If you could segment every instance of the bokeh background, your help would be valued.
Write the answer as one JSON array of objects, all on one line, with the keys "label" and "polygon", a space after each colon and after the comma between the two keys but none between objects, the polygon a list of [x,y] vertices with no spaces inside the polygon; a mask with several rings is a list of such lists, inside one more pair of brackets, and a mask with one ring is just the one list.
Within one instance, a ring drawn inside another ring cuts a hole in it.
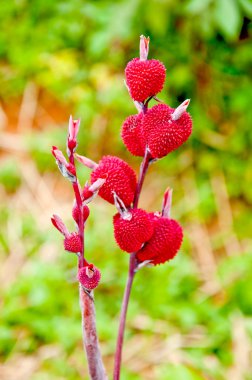
[{"label": "bokeh background", "polygon": [[[174,188],[173,215],[184,226],[185,238],[181,252],[171,263],[152,269],[144,269],[136,277],[129,310],[123,360],[122,379],[195,380],[252,380],[252,266],[251,245],[252,164],[251,149],[252,139],[251,34],[252,0],[123,0],[119,1],[49,0],[12,0],[0,2],[0,197],[0,285],[0,380],[71,380],[88,379],[82,347],[76,273],[76,258],[62,250],[62,238],[50,224],[51,213],[61,214],[71,230],[73,224],[70,217],[73,197],[70,184],[62,179],[50,152],[52,144],[64,150],[69,114],[82,118],[78,152],[98,161],[103,154],[118,155],[126,160],[138,171],[140,160],[129,155],[120,139],[120,127],[126,116],[136,112],[123,83],[125,64],[137,55],[140,33],[151,37],[150,58],[160,59],[168,68],[165,88],[159,97],[174,107],[187,98],[191,98],[190,111],[194,121],[193,135],[183,147],[151,166],[140,202],[141,206],[151,211],[160,210],[163,194],[167,186]],[[87,257],[102,270],[102,282],[96,293],[97,323],[106,367],[111,375],[120,307],[126,276],[128,255],[119,251],[113,239],[111,218],[115,209],[97,198],[92,204],[86,232]],[[89,170],[79,167],[82,184],[89,178]]]}]

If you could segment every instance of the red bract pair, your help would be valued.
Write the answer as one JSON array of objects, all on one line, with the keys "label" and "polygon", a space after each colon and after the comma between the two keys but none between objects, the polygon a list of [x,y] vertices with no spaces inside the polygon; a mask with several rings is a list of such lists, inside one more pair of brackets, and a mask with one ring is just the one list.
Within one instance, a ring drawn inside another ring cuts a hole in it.
[{"label": "red bract pair", "polygon": [[169,153],[178,148],[188,139],[192,131],[192,121],[190,115],[185,110],[189,104],[189,100],[185,100],[176,110],[164,104],[159,104],[146,111],[146,113],[141,112],[137,115],[132,115],[127,118],[123,124],[121,134],[124,143],[128,150],[134,155],[143,157],[146,149],[149,149],[152,158],[161,158],[165,156]]},{"label": "red bract pair", "polygon": [[[88,205],[97,194],[106,201],[115,206],[118,212],[113,217],[114,237],[119,247],[130,255],[129,273],[122,308],[115,360],[114,380],[119,380],[122,344],[126,313],[130,293],[134,275],[138,270],[147,265],[155,266],[169,261],[174,258],[181,246],[183,238],[183,231],[178,222],[170,217],[171,209],[172,190],[168,189],[165,193],[161,212],[148,212],[138,207],[138,202],[147,170],[150,164],[166,156],[186,142],[192,131],[192,121],[190,115],[186,111],[190,101],[186,100],[176,108],[170,107],[155,97],[163,89],[166,73],[166,67],[160,61],[153,59],[148,60],[149,38],[140,36],[140,58],[135,58],[128,63],[125,71],[126,79],[125,83],[131,97],[139,113],[130,116],[122,123],[121,134],[123,142],[130,153],[143,158],[138,179],[133,169],[123,160],[114,156],[106,155],[97,163],[86,157],[75,153],[77,146],[77,136],[81,121],[70,118],[67,145],[68,161],[57,147],[53,147],[52,151],[62,175],[68,179],[72,184],[75,196],[72,214],[77,230],[71,233],[67,229],[62,220],[56,214],[52,218],[52,223],[64,236],[64,249],[78,255],[78,280],[84,293],[80,293],[81,305],[86,303],[85,294],[92,298],[92,290],[96,288],[99,283],[101,276],[100,270],[86,260],[84,253],[84,228],[90,212]],[[93,305],[89,303],[88,312],[82,310],[83,316],[85,341],[90,373],[96,378],[106,378],[100,355],[94,320],[95,316]],[[91,170],[90,181],[81,188],[76,171],[75,158]],[[159,103],[149,108],[151,99]],[[85,319],[89,321],[90,335]],[[104,246],[104,254],[108,253]],[[86,341],[89,333],[90,341]]]}]

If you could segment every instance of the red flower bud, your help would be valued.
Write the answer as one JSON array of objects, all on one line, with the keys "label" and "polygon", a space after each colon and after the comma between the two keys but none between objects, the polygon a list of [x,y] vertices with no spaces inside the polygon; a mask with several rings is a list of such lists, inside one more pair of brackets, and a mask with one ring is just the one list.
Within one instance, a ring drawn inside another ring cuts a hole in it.
[{"label": "red flower bud", "polygon": [[74,120],[73,119],[71,115],[69,121],[68,134],[67,147],[69,150],[69,156],[71,152],[74,152],[77,145],[77,136],[79,129],[80,123],[80,119]]},{"label": "red flower bud", "polygon": [[152,221],[148,213],[141,209],[130,209],[132,210],[122,212],[121,215],[118,213],[114,216],[113,220],[114,228],[114,236],[117,243],[121,249],[125,251],[130,253],[138,251],[146,241],[150,239],[153,233],[153,226]]},{"label": "red flower bud", "polygon": [[[78,225],[80,217],[80,212],[78,207],[76,203],[75,203],[72,210],[72,216],[73,218]],[[84,205],[83,208],[83,218],[84,222],[86,221],[90,213],[89,207],[86,205]]]},{"label": "red flower bud", "polygon": [[141,156],[143,157],[145,153],[145,149],[142,145],[141,130],[141,125],[143,114],[141,113],[137,115],[132,115],[127,118],[124,122],[122,126],[121,135],[123,141],[129,152],[136,156]]},{"label": "red flower bud", "polygon": [[135,58],[127,64],[125,71],[126,79],[126,84],[129,90],[132,99],[140,102],[144,102],[148,97],[154,96],[162,90],[165,80],[166,70],[164,65],[159,61],[154,59],[148,60],[142,60],[138,58]]},{"label": "red flower bud", "polygon": [[70,252],[77,253],[81,252],[82,245],[81,243],[81,239],[78,233],[74,232],[66,236],[64,240],[64,246],[65,250],[69,251]]},{"label": "red flower bud", "polygon": [[148,260],[152,260],[152,264],[157,265],[165,262],[172,259],[177,253],[182,243],[183,236],[183,232],[181,227],[177,221],[153,214],[152,213],[152,217],[154,226],[154,232],[151,238],[141,250],[137,254],[137,259],[141,262]]},{"label": "red flower bud", "polygon": [[75,168],[73,164],[67,162],[66,159],[63,154],[57,147],[53,146],[52,149],[52,153],[56,160],[56,162],[60,171],[63,176],[72,182],[74,182],[76,179],[76,172]]},{"label": "red flower bud", "polygon": [[183,112],[179,119],[173,120],[174,109],[164,104],[158,104],[151,108],[144,116],[142,122],[142,137],[144,144],[148,146],[150,153],[153,158],[159,158],[163,157],[183,144],[189,137],[192,131],[192,121],[190,116],[187,112]]},{"label": "red flower bud", "polygon": [[78,275],[78,279],[82,286],[84,286],[86,289],[91,290],[97,287],[99,283],[101,276],[99,269],[94,266],[92,265],[94,264],[90,264],[88,265],[83,267],[79,269]]},{"label": "red flower bud", "polygon": [[67,228],[64,223],[60,217],[54,214],[51,218],[52,223],[55,227],[56,228],[57,228],[59,232],[65,236],[69,235],[69,232]]},{"label": "red flower bud", "polygon": [[100,161],[98,166],[91,174],[91,183],[93,184],[97,179],[102,178],[106,178],[106,181],[100,189],[98,194],[104,199],[113,204],[114,202],[113,191],[119,196],[126,206],[129,206],[133,201],[136,188],[136,177],[135,173],[131,167],[124,161],[117,157],[113,156],[104,156]]}]

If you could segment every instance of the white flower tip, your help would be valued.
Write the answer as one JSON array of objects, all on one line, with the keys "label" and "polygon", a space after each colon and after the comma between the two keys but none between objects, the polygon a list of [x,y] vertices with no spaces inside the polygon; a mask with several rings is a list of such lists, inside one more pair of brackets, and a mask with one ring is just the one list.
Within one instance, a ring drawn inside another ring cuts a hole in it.
[{"label": "white flower tip", "polygon": [[174,121],[179,119],[186,110],[190,103],[190,99],[187,99],[179,105],[174,111],[171,117]]}]

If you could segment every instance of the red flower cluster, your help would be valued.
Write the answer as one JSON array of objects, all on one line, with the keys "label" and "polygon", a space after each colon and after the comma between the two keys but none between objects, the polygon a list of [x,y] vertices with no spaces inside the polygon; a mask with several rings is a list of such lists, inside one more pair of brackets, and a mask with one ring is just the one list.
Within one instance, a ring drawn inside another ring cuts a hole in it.
[{"label": "red flower cluster", "polygon": [[[98,164],[88,158],[75,153],[80,121],[70,118],[67,145],[68,161],[57,147],[53,147],[52,151],[62,175],[72,182],[76,198],[72,211],[72,216],[78,227],[78,232],[69,233],[63,222],[58,216],[54,215],[51,222],[64,236],[64,249],[79,255],[79,266],[78,279],[81,285],[88,290],[92,290],[98,285],[101,275],[99,270],[83,258],[83,230],[90,211],[87,205],[97,193],[105,200],[116,206],[118,213],[113,217],[114,235],[115,239],[120,248],[129,253],[134,253],[138,263],[150,263],[154,265],[164,263],[174,258],[180,248],[183,238],[183,231],[178,222],[170,218],[171,196],[171,190],[166,191],[164,199],[162,213],[149,213],[137,207],[138,200],[143,181],[143,175],[139,180],[138,185],[135,172],[126,162],[117,157],[108,155],[101,158]],[[190,137],[192,130],[192,121],[190,115],[186,111],[190,101],[186,100],[175,109],[160,102],[155,96],[163,89],[166,73],[166,67],[160,61],[153,59],[148,60],[149,40],[141,35],[140,42],[140,58],[134,58],[127,65],[125,71],[126,83],[129,93],[137,108],[138,114],[129,116],[122,124],[121,135],[123,142],[130,153],[144,158],[141,170],[155,160],[163,157],[181,146]],[[74,158],[92,170],[90,178],[91,186],[87,182],[83,189],[79,185],[77,177]],[[152,98],[160,103],[148,109],[149,102]]]},{"label": "red flower cluster", "polygon": [[[189,103],[189,99],[181,104],[176,110],[164,104],[159,104],[146,111],[145,113],[141,112],[137,115],[131,115],[125,120],[122,126],[121,135],[126,148],[134,155],[143,157],[147,148],[153,158],[161,158],[165,156],[169,153],[178,148],[188,139],[192,131],[192,121],[190,115],[185,111]],[[180,112],[175,113],[180,107]]]},{"label": "red flower cluster", "polygon": [[[77,156],[80,162],[92,169],[91,178],[91,185],[100,178],[106,178],[106,181],[100,189],[98,194],[110,203],[115,203],[118,211],[113,220],[115,240],[121,249],[129,253],[135,252],[138,262],[149,261],[154,265],[166,262],[174,257],[181,246],[183,234],[181,226],[165,212],[161,214],[150,214],[132,205],[137,189],[136,175],[129,165],[118,157],[110,156],[104,156],[97,165],[85,157]],[[134,101],[139,113],[128,117],[122,125],[121,136],[123,141],[129,152],[136,156],[144,157],[148,151],[149,161],[162,158],[182,145],[188,138],[192,131],[192,121],[190,116],[186,111],[190,100],[185,101],[175,109],[165,104],[158,104],[148,109],[149,100],[162,90],[165,80],[166,69],[162,63],[154,59],[148,60],[149,40],[142,36],[140,40],[140,58],[135,58],[128,63],[125,71],[127,87],[131,97]],[[166,210],[171,207],[166,205]]]}]

